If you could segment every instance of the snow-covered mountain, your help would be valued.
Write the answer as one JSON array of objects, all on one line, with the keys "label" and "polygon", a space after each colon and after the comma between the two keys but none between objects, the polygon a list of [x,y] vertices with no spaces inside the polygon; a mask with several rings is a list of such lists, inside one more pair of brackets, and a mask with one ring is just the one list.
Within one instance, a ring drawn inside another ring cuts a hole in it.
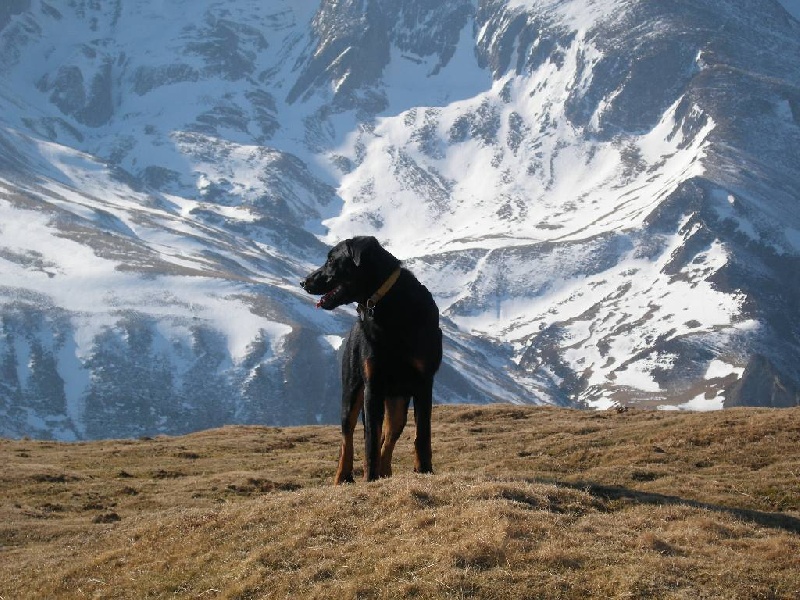
[{"label": "snow-covered mountain", "polygon": [[227,423],[284,424],[339,421],[337,350],[355,312],[324,313],[297,286],[301,276],[324,259],[326,245],[355,234],[375,234],[430,287],[442,311],[447,355],[435,389],[439,402],[509,401],[604,407],[618,403],[707,409],[739,404],[796,405],[800,396],[800,279],[800,21],[790,0],[698,0],[689,4],[633,0],[307,0],[166,1],[13,0],[0,5],[0,435],[71,438],[177,433]]}]

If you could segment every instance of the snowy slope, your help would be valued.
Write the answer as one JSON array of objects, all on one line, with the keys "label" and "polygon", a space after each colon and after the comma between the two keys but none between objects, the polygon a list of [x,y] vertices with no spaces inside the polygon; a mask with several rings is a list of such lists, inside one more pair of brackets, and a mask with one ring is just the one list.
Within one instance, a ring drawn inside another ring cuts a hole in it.
[{"label": "snowy slope", "polygon": [[440,401],[513,401],[603,407],[623,403],[708,409],[739,403],[796,404],[799,388],[795,269],[800,242],[799,197],[800,27],[776,1],[706,0],[682,7],[634,0],[481,0],[377,2],[178,1],[48,3],[30,0],[0,8],[0,280],[1,434],[76,438],[179,432],[230,422],[297,423],[338,420],[337,348],[355,313],[317,311],[296,282],[325,256],[325,245],[356,234],[375,234],[431,288],[443,313],[447,357],[436,388]]},{"label": "snowy slope", "polygon": [[[412,247],[427,255],[414,264],[435,290],[446,313],[463,329],[513,346],[514,362],[525,369],[522,379],[534,394],[565,403],[580,401],[599,407],[632,400],[720,409],[728,387],[742,375],[748,357],[742,346],[759,339],[761,324],[748,307],[748,290],[720,286],[719,275],[736,267],[736,246],[727,231],[734,222],[738,244],[765,243],[769,251],[797,255],[795,195],[789,195],[779,223],[761,214],[764,208],[728,170],[739,166],[742,156],[708,156],[731,144],[732,115],[708,98],[704,78],[720,68],[711,62],[721,42],[678,29],[687,20],[710,28],[710,9],[723,8],[734,37],[757,44],[780,14],[776,9],[754,28],[748,2],[735,7],[707,2],[688,17],[630,2],[493,3],[497,10],[478,29],[478,58],[495,67],[492,86],[471,98],[443,106],[418,107],[379,119],[374,129],[354,135],[338,151],[357,166],[343,175],[339,190],[345,203],[341,214],[326,221],[331,241],[357,229],[382,235],[398,248]],[[787,171],[771,182],[787,191],[797,179],[797,118],[790,113],[785,138],[771,141],[784,152]],[[665,207],[694,194],[717,224],[689,210],[663,231],[658,220]],[[617,40],[608,37],[610,31],[624,32],[637,11],[650,35],[644,41],[625,38],[632,55],[609,54]],[[515,23],[516,37],[498,39],[491,27]],[[781,115],[780,85],[771,101]],[[795,24],[786,24],[778,39],[797,31]],[[797,67],[786,64],[791,81],[797,82]],[[761,190],[775,209],[778,199]],[[731,77],[724,84],[747,86]],[[540,56],[542,46],[550,49],[550,56]]]}]

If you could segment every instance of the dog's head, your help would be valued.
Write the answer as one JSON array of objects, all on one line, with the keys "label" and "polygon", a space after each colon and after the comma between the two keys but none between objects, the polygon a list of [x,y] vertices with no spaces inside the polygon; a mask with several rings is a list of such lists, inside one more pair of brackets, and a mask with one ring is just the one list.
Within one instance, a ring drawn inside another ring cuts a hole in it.
[{"label": "dog's head", "polygon": [[364,302],[380,286],[382,281],[397,267],[399,261],[382,247],[373,236],[359,236],[341,242],[331,249],[324,265],[308,275],[301,285],[309,294],[322,295],[316,306],[328,310],[353,302]]}]

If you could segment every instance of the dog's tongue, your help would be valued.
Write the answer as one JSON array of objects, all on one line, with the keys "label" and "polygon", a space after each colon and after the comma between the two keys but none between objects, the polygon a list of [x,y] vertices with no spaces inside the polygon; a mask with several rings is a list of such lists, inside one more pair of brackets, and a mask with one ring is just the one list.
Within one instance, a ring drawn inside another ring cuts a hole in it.
[{"label": "dog's tongue", "polygon": [[322,308],[324,303],[332,296],[334,295],[338,288],[334,288],[336,289],[330,291],[322,296],[318,301],[316,304],[317,309],[318,308]]}]

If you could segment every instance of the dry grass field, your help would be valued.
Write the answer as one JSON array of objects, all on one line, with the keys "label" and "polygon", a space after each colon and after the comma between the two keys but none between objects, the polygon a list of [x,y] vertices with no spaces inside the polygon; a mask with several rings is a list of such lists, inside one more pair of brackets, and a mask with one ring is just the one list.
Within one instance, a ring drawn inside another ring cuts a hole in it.
[{"label": "dry grass field", "polygon": [[800,409],[770,410],[744,409],[701,414],[630,410],[624,413],[498,406],[438,406],[434,412],[434,476],[410,474],[412,426],[406,431],[395,453],[394,479],[331,487],[338,450],[336,427],[228,427],[179,437],[75,443],[0,440],[0,599],[81,598],[365,598],[541,598],[800,599]]}]

